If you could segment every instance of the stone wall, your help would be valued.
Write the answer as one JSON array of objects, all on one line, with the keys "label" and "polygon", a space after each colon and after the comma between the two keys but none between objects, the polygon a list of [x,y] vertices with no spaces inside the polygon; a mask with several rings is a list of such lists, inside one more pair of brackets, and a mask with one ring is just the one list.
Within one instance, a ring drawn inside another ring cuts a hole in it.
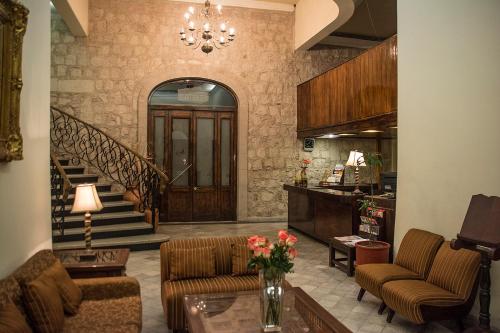
[{"label": "stone wall", "polygon": [[73,37],[55,11],[52,16],[52,104],[87,121],[136,149],[140,141],[138,107],[136,98],[143,88],[140,83],[152,75],[167,74],[172,68],[189,73],[190,68],[197,67],[220,77],[226,74],[240,79],[248,91],[248,194],[248,217],[286,217],[286,195],[282,189],[282,183],[292,181],[300,153],[296,136],[296,85],[357,55],[359,51],[351,49],[319,50],[299,52],[293,51],[293,13],[230,7],[225,8],[225,14],[237,30],[237,39],[232,47],[206,55],[199,50],[193,50],[182,45],[177,35],[188,4],[162,0],[90,0],[89,37]]}]

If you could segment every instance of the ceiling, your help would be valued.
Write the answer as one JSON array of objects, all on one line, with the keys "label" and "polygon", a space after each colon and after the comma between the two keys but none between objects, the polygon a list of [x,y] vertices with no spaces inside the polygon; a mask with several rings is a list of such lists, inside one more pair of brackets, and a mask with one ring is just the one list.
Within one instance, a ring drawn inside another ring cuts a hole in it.
[{"label": "ceiling", "polygon": [[[266,2],[273,2],[287,4],[294,5],[300,0],[263,0]],[[253,0],[255,1],[259,1],[263,2],[260,0]]]},{"label": "ceiling", "polygon": [[343,25],[318,44],[342,47],[350,46],[360,48],[369,48],[388,38],[397,33],[397,0],[363,0],[357,6],[352,17]]}]

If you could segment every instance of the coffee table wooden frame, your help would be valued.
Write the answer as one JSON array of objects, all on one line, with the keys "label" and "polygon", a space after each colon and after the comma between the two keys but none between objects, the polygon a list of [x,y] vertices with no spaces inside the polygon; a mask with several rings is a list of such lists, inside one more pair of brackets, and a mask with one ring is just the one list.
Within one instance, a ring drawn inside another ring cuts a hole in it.
[{"label": "coffee table wooden frame", "polygon": [[[72,278],[88,278],[101,277],[124,276],[126,275],[126,264],[128,260],[130,251],[128,248],[116,248],[112,249],[93,249],[92,251],[99,254],[105,251],[115,251],[115,260],[107,262],[84,261],[68,263],[61,260],[62,263]],[[63,256],[77,256],[80,254],[84,254],[86,250],[78,249],[73,250],[55,250],[54,255],[59,258]]]}]

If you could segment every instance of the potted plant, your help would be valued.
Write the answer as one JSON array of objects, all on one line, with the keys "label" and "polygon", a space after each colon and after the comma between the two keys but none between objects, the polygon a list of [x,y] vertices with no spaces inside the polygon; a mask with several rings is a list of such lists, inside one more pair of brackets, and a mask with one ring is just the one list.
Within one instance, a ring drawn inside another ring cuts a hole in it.
[{"label": "potted plant", "polygon": [[298,238],[284,230],[280,230],[278,234],[278,241],[274,243],[268,241],[267,237],[259,236],[253,236],[248,239],[248,247],[252,252],[252,256],[249,260],[248,265],[249,269],[259,269],[260,297],[261,320],[263,332],[272,332],[281,331],[283,304],[284,287],[283,286],[285,274],[291,272],[294,265],[293,262],[298,253],[295,247]]},{"label": "potted plant", "polygon": [[369,240],[356,243],[356,264],[359,265],[371,263],[382,263],[388,261],[389,255],[390,244],[376,239],[380,232],[380,228],[378,220],[384,218],[385,209],[378,207],[373,199],[374,194],[373,183],[373,168],[382,166],[381,154],[377,153],[364,153],[365,163],[369,168],[370,176],[370,198],[359,200],[360,204],[360,211],[365,214],[361,216],[362,223],[360,227],[366,226],[365,230],[369,235]]}]

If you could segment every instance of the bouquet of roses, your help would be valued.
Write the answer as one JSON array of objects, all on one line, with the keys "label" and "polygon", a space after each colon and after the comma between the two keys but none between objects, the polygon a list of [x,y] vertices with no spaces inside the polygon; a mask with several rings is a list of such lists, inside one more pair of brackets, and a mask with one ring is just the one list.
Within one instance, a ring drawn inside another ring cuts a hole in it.
[{"label": "bouquet of roses", "polygon": [[278,233],[278,241],[275,243],[270,242],[265,236],[253,236],[248,239],[248,248],[254,252],[248,263],[248,269],[270,269],[276,273],[287,273],[291,272],[294,265],[292,261],[299,254],[295,246],[298,240],[297,237],[284,230],[280,230]]}]

